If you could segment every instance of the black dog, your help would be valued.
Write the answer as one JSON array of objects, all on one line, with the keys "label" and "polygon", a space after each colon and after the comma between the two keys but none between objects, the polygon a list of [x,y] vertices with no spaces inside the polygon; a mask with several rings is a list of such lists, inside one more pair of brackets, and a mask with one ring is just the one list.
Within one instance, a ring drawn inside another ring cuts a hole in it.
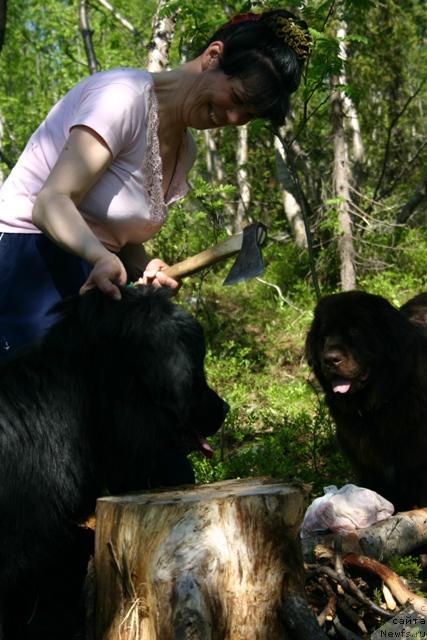
[{"label": "black dog", "polygon": [[352,291],[323,297],[317,305],[306,343],[307,358],[325,393],[326,401],[336,424],[338,441],[356,472],[360,484],[376,491],[391,501],[398,510],[427,505],[427,475],[425,470],[427,459],[427,340],[408,318],[382,297],[358,291]]},{"label": "black dog", "polygon": [[409,300],[400,307],[400,311],[412,322],[423,335],[427,338],[427,293],[423,292],[415,296]]},{"label": "black dog", "polygon": [[1,639],[71,638],[80,612],[72,605],[77,601],[91,545],[80,525],[93,512],[97,497],[107,492],[114,493],[162,485],[179,484],[194,479],[185,454],[197,447],[209,451],[203,438],[216,432],[225,418],[227,406],[207,385],[204,373],[204,338],[200,324],[171,302],[167,291],[142,288],[123,288],[121,301],[113,301],[95,290],[61,305],[62,319],[50,330],[41,344],[15,357],[0,367],[0,609],[2,617]]}]

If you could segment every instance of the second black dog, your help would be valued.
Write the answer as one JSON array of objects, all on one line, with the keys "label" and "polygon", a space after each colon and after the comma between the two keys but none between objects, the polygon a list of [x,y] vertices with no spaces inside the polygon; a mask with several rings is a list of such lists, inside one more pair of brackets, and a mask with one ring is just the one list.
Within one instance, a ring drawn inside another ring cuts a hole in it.
[{"label": "second black dog", "polygon": [[408,318],[382,297],[358,291],[352,291],[326,296],[318,302],[307,340],[306,347],[308,360],[325,393],[326,401],[336,424],[338,442],[356,472],[360,484],[376,491],[391,501],[398,510],[417,506],[427,506],[427,476],[425,469],[427,458],[427,340]]}]

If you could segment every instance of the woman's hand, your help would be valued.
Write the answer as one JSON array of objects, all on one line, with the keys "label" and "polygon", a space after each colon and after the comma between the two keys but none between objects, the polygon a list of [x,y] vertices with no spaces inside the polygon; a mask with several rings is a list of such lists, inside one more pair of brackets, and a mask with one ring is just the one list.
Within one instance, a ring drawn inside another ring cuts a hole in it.
[{"label": "woman's hand", "polygon": [[166,275],[163,271],[168,265],[159,259],[153,259],[148,262],[145,268],[143,275],[137,282],[144,285],[149,284],[153,285],[156,287],[168,286],[176,294],[181,286],[180,282]]},{"label": "woman's hand", "polygon": [[81,295],[90,289],[96,287],[100,289],[103,293],[117,300],[121,300],[121,295],[120,290],[117,285],[125,285],[127,281],[127,274],[124,266],[120,259],[113,253],[107,252],[96,261],[88,278],[79,290]]}]

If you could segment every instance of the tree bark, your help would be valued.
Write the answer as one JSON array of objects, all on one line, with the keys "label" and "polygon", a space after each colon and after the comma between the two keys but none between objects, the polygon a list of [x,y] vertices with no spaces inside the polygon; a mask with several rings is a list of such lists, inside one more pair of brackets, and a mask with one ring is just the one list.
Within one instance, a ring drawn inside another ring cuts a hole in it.
[{"label": "tree bark", "polygon": [[268,479],[226,481],[209,485],[102,499],[98,501],[97,512],[95,564],[97,588],[96,639],[151,640],[283,640],[289,637],[283,617],[284,592],[303,593],[303,568],[301,547],[298,534],[304,509],[302,488],[296,484],[288,485]]},{"label": "tree bark", "polygon": [[159,0],[153,17],[152,26],[152,37],[148,47],[149,50],[147,62],[147,69],[152,72],[156,72],[164,70],[167,66],[169,58],[169,52],[174,32],[176,21],[176,15],[161,17],[161,12],[167,3],[166,0]]}]

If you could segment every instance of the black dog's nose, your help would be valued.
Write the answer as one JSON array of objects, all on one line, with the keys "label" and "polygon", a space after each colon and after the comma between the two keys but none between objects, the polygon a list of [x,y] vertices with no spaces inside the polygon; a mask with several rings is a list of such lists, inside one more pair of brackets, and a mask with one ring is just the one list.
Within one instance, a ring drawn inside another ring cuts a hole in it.
[{"label": "black dog's nose", "polygon": [[323,354],[323,360],[326,366],[333,367],[338,367],[342,362],[343,357],[342,353],[338,350],[331,350],[333,349],[329,350]]}]

